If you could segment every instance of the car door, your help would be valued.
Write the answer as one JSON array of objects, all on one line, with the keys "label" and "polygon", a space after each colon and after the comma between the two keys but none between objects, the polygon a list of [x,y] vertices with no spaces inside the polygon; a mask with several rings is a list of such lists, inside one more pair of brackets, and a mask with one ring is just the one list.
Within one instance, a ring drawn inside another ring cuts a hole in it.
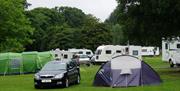
[{"label": "car door", "polygon": [[73,66],[72,62],[70,62],[68,70],[69,78],[69,80],[71,83],[75,81],[75,76],[76,78],[75,74],[76,72],[75,71],[74,64]]},{"label": "car door", "polygon": [[77,79],[78,73],[77,75],[78,72],[77,67],[74,62],[71,62],[72,72],[72,81],[76,81]]}]

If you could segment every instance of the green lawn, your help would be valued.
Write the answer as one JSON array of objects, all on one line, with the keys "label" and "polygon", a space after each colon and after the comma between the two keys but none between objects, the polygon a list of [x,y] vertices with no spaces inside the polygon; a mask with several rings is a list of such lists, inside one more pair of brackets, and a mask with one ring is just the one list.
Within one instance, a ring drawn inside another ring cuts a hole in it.
[{"label": "green lawn", "polygon": [[[159,85],[155,86],[132,87],[126,88],[119,88],[101,87],[93,87],[92,84],[94,77],[94,76],[99,68],[99,66],[83,67],[81,67],[81,75],[82,77],[81,84],[77,85],[74,85],[69,88],[65,88],[45,89],[41,89],[39,90],[48,91],[180,91],[180,69],[176,68],[173,69],[169,68],[169,67],[168,63],[166,63],[162,62],[160,57],[155,57],[151,58],[149,57],[145,57],[144,60],[150,65],[158,72],[161,77],[163,81],[163,83]],[[0,76],[0,91],[33,91],[38,90],[33,88],[33,74],[29,74],[31,75],[25,75],[7,76]]]}]

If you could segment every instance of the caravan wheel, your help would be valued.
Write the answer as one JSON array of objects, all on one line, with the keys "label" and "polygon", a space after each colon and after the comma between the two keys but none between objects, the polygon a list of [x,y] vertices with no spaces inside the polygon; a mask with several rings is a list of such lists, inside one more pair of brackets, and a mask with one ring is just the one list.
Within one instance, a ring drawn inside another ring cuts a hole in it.
[{"label": "caravan wheel", "polygon": [[174,66],[174,65],[172,61],[171,59],[169,62],[171,68],[175,67]]}]

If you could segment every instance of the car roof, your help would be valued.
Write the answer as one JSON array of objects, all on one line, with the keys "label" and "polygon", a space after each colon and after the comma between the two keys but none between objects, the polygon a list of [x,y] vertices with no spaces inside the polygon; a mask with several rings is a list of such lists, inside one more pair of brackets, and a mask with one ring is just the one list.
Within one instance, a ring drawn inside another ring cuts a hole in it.
[{"label": "car roof", "polygon": [[48,62],[49,63],[66,63],[67,64],[69,62],[65,61],[67,62],[63,61],[59,61],[56,60]]}]

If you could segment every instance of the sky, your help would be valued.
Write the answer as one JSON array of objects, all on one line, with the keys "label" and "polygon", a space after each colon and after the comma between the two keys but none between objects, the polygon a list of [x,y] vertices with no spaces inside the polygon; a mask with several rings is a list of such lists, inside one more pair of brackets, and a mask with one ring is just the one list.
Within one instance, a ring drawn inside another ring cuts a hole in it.
[{"label": "sky", "polygon": [[64,6],[75,7],[79,9],[83,10],[83,12],[87,14],[91,14],[95,16],[101,20],[102,21],[103,21],[108,18],[115,8],[116,8],[117,4],[116,0],[26,0],[29,1],[27,2],[32,4],[29,8],[30,10],[38,7],[43,7],[54,8],[56,6]]}]

